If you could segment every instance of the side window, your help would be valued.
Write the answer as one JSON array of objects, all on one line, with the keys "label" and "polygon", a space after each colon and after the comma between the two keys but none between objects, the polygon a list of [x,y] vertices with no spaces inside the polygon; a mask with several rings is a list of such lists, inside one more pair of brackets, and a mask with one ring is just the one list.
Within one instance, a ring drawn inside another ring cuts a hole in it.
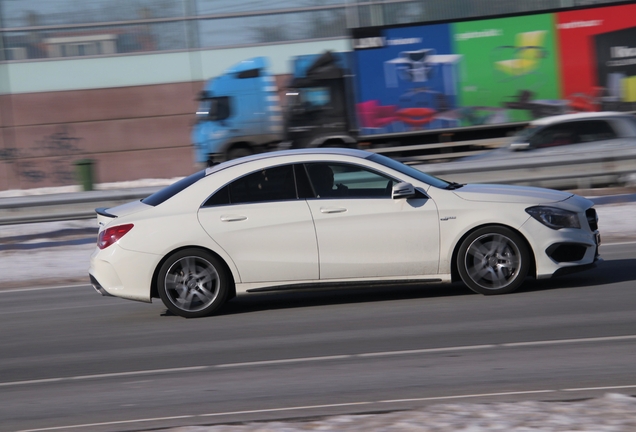
[{"label": "side window", "polygon": [[224,205],[230,204],[229,195],[229,186],[225,186],[219,190],[204,203],[203,207],[213,206]]},{"label": "side window", "polygon": [[359,166],[346,164],[328,163],[312,163],[306,165],[312,187],[317,198],[345,197],[352,198],[374,198],[383,197],[390,198],[393,185],[397,183],[397,181],[378,173]]},{"label": "side window", "polygon": [[612,139],[616,138],[617,134],[607,121],[603,120],[590,121],[580,122],[579,127],[579,135],[582,142],[588,142]]},{"label": "side window", "polygon": [[296,189],[294,179],[294,172],[292,164],[260,170],[247,175],[238,179],[226,186],[220,189],[205,202],[204,206],[211,206],[229,204],[252,203],[271,201],[293,200],[297,199]]},{"label": "side window", "polygon": [[304,164],[298,164],[294,165],[296,184],[297,186],[298,198],[304,199],[309,198],[314,198],[314,193],[305,168]]},{"label": "side window", "polygon": [[547,127],[538,133],[531,141],[531,146],[534,148],[540,148],[553,147],[574,144],[579,142],[578,132],[575,123],[565,123]]}]

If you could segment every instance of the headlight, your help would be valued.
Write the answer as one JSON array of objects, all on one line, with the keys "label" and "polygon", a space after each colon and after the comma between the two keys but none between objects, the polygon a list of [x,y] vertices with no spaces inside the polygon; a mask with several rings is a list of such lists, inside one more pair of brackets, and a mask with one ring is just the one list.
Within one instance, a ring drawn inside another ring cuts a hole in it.
[{"label": "headlight", "polygon": [[527,208],[526,211],[529,215],[548,227],[557,230],[563,228],[580,228],[579,218],[577,213],[558,208],[543,206],[538,206]]}]

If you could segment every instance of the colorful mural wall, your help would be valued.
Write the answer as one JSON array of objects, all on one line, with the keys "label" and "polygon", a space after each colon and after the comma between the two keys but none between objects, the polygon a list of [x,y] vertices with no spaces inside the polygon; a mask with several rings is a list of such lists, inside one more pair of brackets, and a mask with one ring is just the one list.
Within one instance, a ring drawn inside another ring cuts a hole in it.
[{"label": "colorful mural wall", "polygon": [[362,135],[526,121],[546,116],[574,112],[607,110],[636,111],[636,3],[596,8],[440,24],[354,30],[353,43],[358,103],[357,111]]}]

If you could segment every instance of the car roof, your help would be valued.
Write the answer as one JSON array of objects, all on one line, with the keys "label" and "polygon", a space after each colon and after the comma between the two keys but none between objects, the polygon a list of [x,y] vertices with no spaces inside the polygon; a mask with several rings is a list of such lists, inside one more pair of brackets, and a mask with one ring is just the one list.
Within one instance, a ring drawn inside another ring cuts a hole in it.
[{"label": "car roof", "polygon": [[374,153],[362,150],[345,148],[313,148],[311,149],[294,149],[269,152],[256,154],[224,162],[206,169],[206,176],[216,172],[218,172],[231,167],[258,160],[288,156],[299,155],[334,155],[355,157],[365,159]]},{"label": "car roof", "polygon": [[628,117],[632,114],[620,112],[605,111],[603,112],[594,112],[580,113],[566,114],[546,117],[534,120],[530,124],[533,126],[543,126],[565,121],[584,120],[590,120],[602,118],[615,117]]}]

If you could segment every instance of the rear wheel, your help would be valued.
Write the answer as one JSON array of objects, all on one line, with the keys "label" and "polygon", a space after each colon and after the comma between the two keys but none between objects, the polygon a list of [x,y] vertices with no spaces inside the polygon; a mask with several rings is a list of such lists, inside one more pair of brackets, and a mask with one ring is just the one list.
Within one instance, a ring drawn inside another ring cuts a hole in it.
[{"label": "rear wheel", "polygon": [[520,287],[527,275],[530,267],[530,255],[527,245],[520,236],[508,228],[495,226],[481,228],[472,233],[463,241],[458,252],[457,261],[458,270],[462,280],[469,288],[476,292],[487,295],[510,293]]},{"label": "rear wheel", "polygon": [[182,250],[169,257],[159,271],[157,283],[159,295],[165,306],[174,314],[188,318],[195,318],[209,315],[216,311],[227,299],[229,279],[224,268],[216,257],[203,250],[192,248]]},{"label": "rear wheel", "polygon": [[229,150],[227,154],[227,159],[230,160],[251,155],[252,153],[249,148],[245,147],[234,147]]}]

